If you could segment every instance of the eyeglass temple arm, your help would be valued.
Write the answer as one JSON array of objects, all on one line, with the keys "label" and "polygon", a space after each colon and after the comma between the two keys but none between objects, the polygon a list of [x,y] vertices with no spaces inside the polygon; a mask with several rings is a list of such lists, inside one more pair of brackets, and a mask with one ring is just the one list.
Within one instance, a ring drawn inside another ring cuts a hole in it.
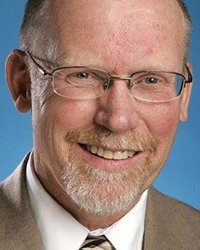
[{"label": "eyeglass temple arm", "polygon": [[191,83],[193,80],[193,76],[190,71],[189,67],[186,65],[186,69],[188,74],[188,79],[184,82],[187,83]]},{"label": "eyeglass temple arm", "polygon": [[53,75],[47,71],[39,64],[37,62],[33,57],[31,53],[32,52],[26,51],[25,52],[31,59],[35,64],[39,71],[44,75],[51,75],[49,76]]}]

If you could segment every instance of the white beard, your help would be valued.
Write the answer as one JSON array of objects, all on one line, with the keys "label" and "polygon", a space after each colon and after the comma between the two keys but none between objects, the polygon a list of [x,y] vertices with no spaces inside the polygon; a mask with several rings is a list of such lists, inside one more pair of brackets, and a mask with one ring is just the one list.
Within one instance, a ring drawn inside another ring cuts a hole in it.
[{"label": "white beard", "polygon": [[[146,131],[145,136],[141,134],[141,131],[129,131],[121,135],[115,135],[111,132],[107,130],[98,128],[91,128],[90,130],[82,131],[74,131],[66,136],[66,144],[67,148],[65,154],[64,164],[62,166],[62,173],[61,177],[64,190],[79,207],[88,213],[102,215],[113,215],[131,208],[138,200],[144,190],[147,181],[152,173],[152,159],[154,158],[156,151],[156,144],[152,136]],[[95,143],[97,146],[99,141],[108,148],[112,145],[114,145],[119,148],[133,148],[141,152],[145,152],[146,156],[137,164],[131,167],[113,171],[105,170],[89,164],[78,156],[74,147],[77,142],[85,142],[91,145]]]},{"label": "white beard", "polygon": [[62,178],[65,191],[77,205],[87,213],[103,215],[113,215],[119,212],[123,212],[135,204],[142,193],[145,184],[150,174],[148,171],[149,167],[149,161],[147,158],[145,163],[142,167],[138,166],[132,168],[128,170],[122,170],[119,172],[111,172],[90,166],[86,163],[76,162],[71,161],[64,169]]}]

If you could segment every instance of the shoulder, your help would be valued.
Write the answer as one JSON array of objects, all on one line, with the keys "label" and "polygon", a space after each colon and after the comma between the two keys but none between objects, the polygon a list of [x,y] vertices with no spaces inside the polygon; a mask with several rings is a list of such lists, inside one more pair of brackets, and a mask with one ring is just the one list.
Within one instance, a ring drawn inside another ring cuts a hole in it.
[{"label": "shoulder", "polygon": [[0,183],[0,249],[4,250],[11,249],[18,249],[22,250],[31,249],[42,249],[38,247],[40,240],[37,231],[33,213],[31,207],[27,189],[26,184],[26,167],[28,156],[27,156],[13,173],[7,179]]},{"label": "shoulder", "polygon": [[4,209],[5,206],[7,210],[10,207],[16,208],[14,209],[20,208],[20,205],[19,205],[22,201],[22,197],[26,192],[26,166],[28,156],[22,162],[9,177],[0,183],[0,210]]},{"label": "shoulder", "polygon": [[187,221],[193,223],[199,222],[199,223],[197,223],[200,229],[200,226],[200,211],[176,199],[162,193],[152,187],[149,191],[149,202],[152,208],[158,212],[166,215],[168,220],[171,218],[180,220]]},{"label": "shoulder", "polygon": [[162,241],[162,249],[172,249],[169,247],[173,247],[173,249],[200,249],[200,211],[186,204],[166,195],[165,195],[153,188],[150,188],[149,192],[147,205],[146,226],[146,230],[151,241],[154,242]]},{"label": "shoulder", "polygon": [[25,176],[25,168],[22,163],[7,179],[0,183],[0,240],[3,234],[4,236],[14,230],[16,234],[18,229],[16,226],[18,219],[23,217],[24,211],[24,205],[26,205],[27,201],[26,181]]}]

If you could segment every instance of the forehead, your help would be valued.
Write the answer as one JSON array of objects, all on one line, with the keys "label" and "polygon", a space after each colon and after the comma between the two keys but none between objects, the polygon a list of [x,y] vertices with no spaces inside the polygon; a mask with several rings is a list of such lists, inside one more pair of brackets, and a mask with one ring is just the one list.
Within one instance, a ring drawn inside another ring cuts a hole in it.
[{"label": "forehead", "polygon": [[[182,12],[175,0],[123,0],[72,0],[57,0],[55,8],[56,20],[55,20],[59,46],[60,55],[64,57],[72,52],[71,57],[80,57],[80,52],[82,57],[88,56],[88,53],[95,56],[95,60],[111,60],[115,59],[122,64],[126,63],[133,58],[137,58],[144,55],[149,56],[159,52],[160,56],[162,54],[163,58],[169,56],[170,51],[183,47],[184,41],[183,29],[185,24]],[[165,53],[161,52],[161,48],[165,48]]]}]

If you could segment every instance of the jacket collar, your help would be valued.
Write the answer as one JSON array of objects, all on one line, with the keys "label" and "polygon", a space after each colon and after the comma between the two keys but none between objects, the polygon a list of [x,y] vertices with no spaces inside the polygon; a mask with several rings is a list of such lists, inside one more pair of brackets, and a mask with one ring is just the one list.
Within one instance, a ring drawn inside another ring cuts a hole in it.
[{"label": "jacket collar", "polygon": [[[15,245],[15,249],[22,250],[42,250],[42,245],[40,237],[38,233],[32,210],[31,208],[26,185],[26,166],[29,155],[28,154],[12,175],[8,177],[5,181],[1,183],[2,201],[2,206],[6,209],[2,219],[3,221],[3,226],[1,230],[0,228],[0,249],[12,249]],[[1,238],[2,234],[2,240]]]}]

